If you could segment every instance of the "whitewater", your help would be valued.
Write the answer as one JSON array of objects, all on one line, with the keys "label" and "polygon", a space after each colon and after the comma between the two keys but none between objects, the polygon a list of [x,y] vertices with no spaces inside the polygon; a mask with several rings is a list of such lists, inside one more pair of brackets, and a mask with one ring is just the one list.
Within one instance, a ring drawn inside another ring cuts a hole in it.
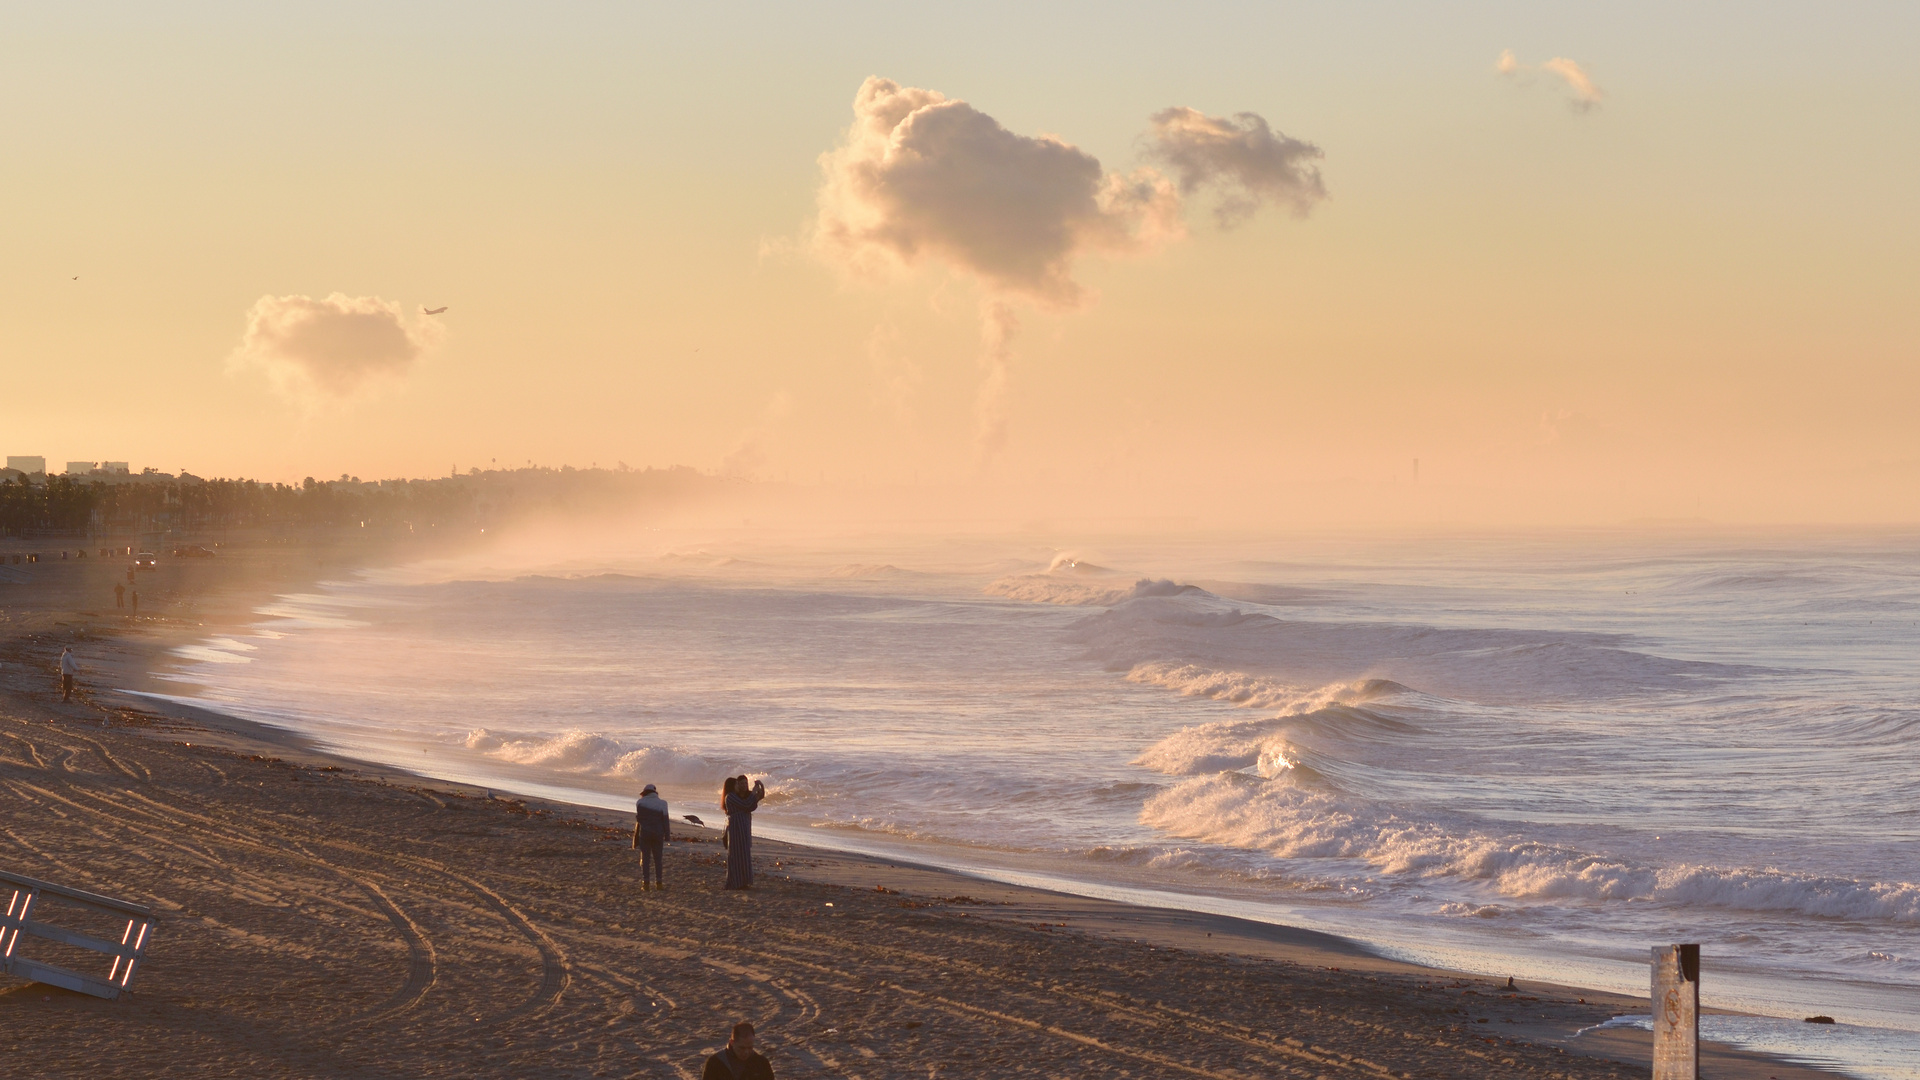
[{"label": "whitewater", "polygon": [[[262,605],[256,623],[175,650],[172,698],[303,733],[341,753],[494,788],[627,810],[641,783],[658,783],[679,813],[713,814],[721,776],[746,771],[770,787],[760,829],[783,839],[905,858],[1013,881],[1325,929],[1419,962],[1644,993],[1649,945],[1700,941],[1709,1003],[1762,1015],[1734,1026],[1741,1043],[1878,1077],[1920,1077],[1920,547],[1909,534],[1779,535],[1713,533],[1531,537],[1101,540],[1065,547],[1029,539],[805,541],[746,533],[649,536],[639,550],[561,557],[525,547],[360,574]],[[1800,1016],[1836,1015],[1840,1029],[1811,1032]]]}]

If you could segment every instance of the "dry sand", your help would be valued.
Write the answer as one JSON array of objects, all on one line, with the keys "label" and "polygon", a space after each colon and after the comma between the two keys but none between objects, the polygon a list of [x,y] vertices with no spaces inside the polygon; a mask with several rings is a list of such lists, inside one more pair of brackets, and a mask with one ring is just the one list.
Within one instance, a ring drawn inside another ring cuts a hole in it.
[{"label": "dry sand", "polygon": [[[736,1018],[752,1019],[779,1076],[1644,1077],[1644,1032],[1573,1033],[1645,1003],[1566,988],[1503,982],[1393,963],[1335,937],[1212,916],[1147,909],[986,883],[939,871],[761,841],[761,886],[747,895],[721,892],[722,854],[711,833],[693,829],[667,849],[668,892],[642,893],[624,822],[594,812],[513,801],[321,755],[283,735],[230,721],[138,711],[104,691],[62,705],[50,674],[61,645],[72,641],[96,669],[130,674],[148,644],[197,629],[207,611],[244,608],[245,589],[298,580],[312,565],[300,558],[272,572],[240,559],[181,572],[167,601],[131,636],[114,613],[82,610],[102,567],[62,568],[0,588],[0,868],[155,906],[162,918],[133,994],[115,1003],[0,978],[0,1051],[13,1074],[45,1076],[693,1076]],[[1717,1078],[1827,1075],[1721,1048],[1708,1051],[1706,1069]],[[93,958],[29,940],[43,958],[86,966]]]}]

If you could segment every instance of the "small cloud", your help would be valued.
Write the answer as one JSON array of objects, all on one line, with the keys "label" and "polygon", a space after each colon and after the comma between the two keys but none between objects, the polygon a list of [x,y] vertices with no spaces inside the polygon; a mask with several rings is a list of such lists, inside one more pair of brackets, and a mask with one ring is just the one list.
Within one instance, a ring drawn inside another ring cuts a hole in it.
[{"label": "small cloud", "polygon": [[1288,205],[1297,216],[1304,216],[1328,195],[1316,163],[1324,155],[1316,145],[1275,132],[1259,114],[1244,111],[1229,118],[1208,116],[1189,107],[1170,107],[1152,115],[1147,154],[1174,170],[1183,196],[1210,187],[1222,192],[1215,214],[1223,228],[1239,223],[1268,201]]},{"label": "small cloud", "polygon": [[321,300],[301,295],[260,297],[249,310],[243,341],[229,358],[230,370],[257,368],[265,373],[277,391],[291,399],[310,404],[348,399],[379,382],[399,378],[440,341],[445,331],[438,321],[409,319],[400,304],[377,297],[351,297],[336,292]]},{"label": "small cloud", "polygon": [[1597,106],[1604,95],[1581,65],[1570,58],[1556,57],[1538,65],[1528,65],[1520,63],[1511,49],[1503,50],[1495,65],[1496,73],[1524,83],[1532,83],[1538,74],[1545,74],[1559,81],[1568,95],[1568,105],[1576,111],[1585,112]]}]

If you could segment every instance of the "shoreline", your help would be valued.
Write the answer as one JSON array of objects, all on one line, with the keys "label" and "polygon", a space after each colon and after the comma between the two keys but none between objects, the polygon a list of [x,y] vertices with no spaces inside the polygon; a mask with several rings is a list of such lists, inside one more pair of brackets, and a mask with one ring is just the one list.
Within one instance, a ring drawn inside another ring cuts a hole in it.
[{"label": "shoreline", "polygon": [[[907,861],[760,839],[759,861],[796,883],[892,898],[912,911],[939,910],[938,918],[1005,923],[1035,933],[1127,950],[1137,966],[1160,950],[1232,964],[1278,964],[1351,983],[1389,981],[1397,994],[1444,981],[1455,991],[1501,1000],[1507,1013],[1526,1012],[1522,999],[1552,1010],[1537,1017],[1502,1016],[1499,1042],[1565,1057],[1642,1064],[1647,1060],[1650,1034],[1626,1027],[1579,1033],[1620,1014],[1645,1012],[1645,999],[1529,981],[1508,1000],[1498,979],[1402,963],[1335,935],[1189,910],[1147,907],[983,879],[955,870],[919,866]],[[114,669],[151,672],[180,639],[209,636],[222,627],[180,623],[144,628],[140,638],[116,633],[92,612],[77,612],[91,617],[89,626],[64,623],[6,642],[8,665],[0,674],[0,708],[9,730],[40,715],[59,724],[87,724],[86,716],[118,713],[131,727],[115,724],[98,737],[117,748],[143,741],[221,772],[226,757],[316,772],[319,782],[425,792],[504,807],[517,807],[534,820],[563,819],[618,832],[626,816],[587,807],[529,799],[498,800],[480,789],[333,755],[296,734],[215,712],[147,699],[137,710],[92,704],[68,716],[29,684],[33,672],[16,669],[14,661],[30,643],[57,656],[56,629],[104,644],[122,657]],[[1719,1076],[1806,1077],[1835,1074],[1723,1045],[1703,1045],[1703,1066]],[[256,581],[270,597],[299,576]],[[16,587],[4,596],[11,630],[21,597]],[[208,604],[205,613],[232,612],[235,604]],[[230,600],[248,586],[225,585]],[[967,897],[967,904],[949,904],[938,898]]]}]

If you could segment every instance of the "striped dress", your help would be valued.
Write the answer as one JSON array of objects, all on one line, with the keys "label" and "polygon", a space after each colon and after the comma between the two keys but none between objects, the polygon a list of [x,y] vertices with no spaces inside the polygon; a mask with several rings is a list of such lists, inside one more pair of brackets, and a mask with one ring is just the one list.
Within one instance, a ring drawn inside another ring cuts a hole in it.
[{"label": "striped dress", "polygon": [[753,878],[751,858],[752,836],[751,816],[764,796],[764,790],[726,796],[723,805],[728,818],[728,836],[726,889],[743,889],[751,887]]}]

